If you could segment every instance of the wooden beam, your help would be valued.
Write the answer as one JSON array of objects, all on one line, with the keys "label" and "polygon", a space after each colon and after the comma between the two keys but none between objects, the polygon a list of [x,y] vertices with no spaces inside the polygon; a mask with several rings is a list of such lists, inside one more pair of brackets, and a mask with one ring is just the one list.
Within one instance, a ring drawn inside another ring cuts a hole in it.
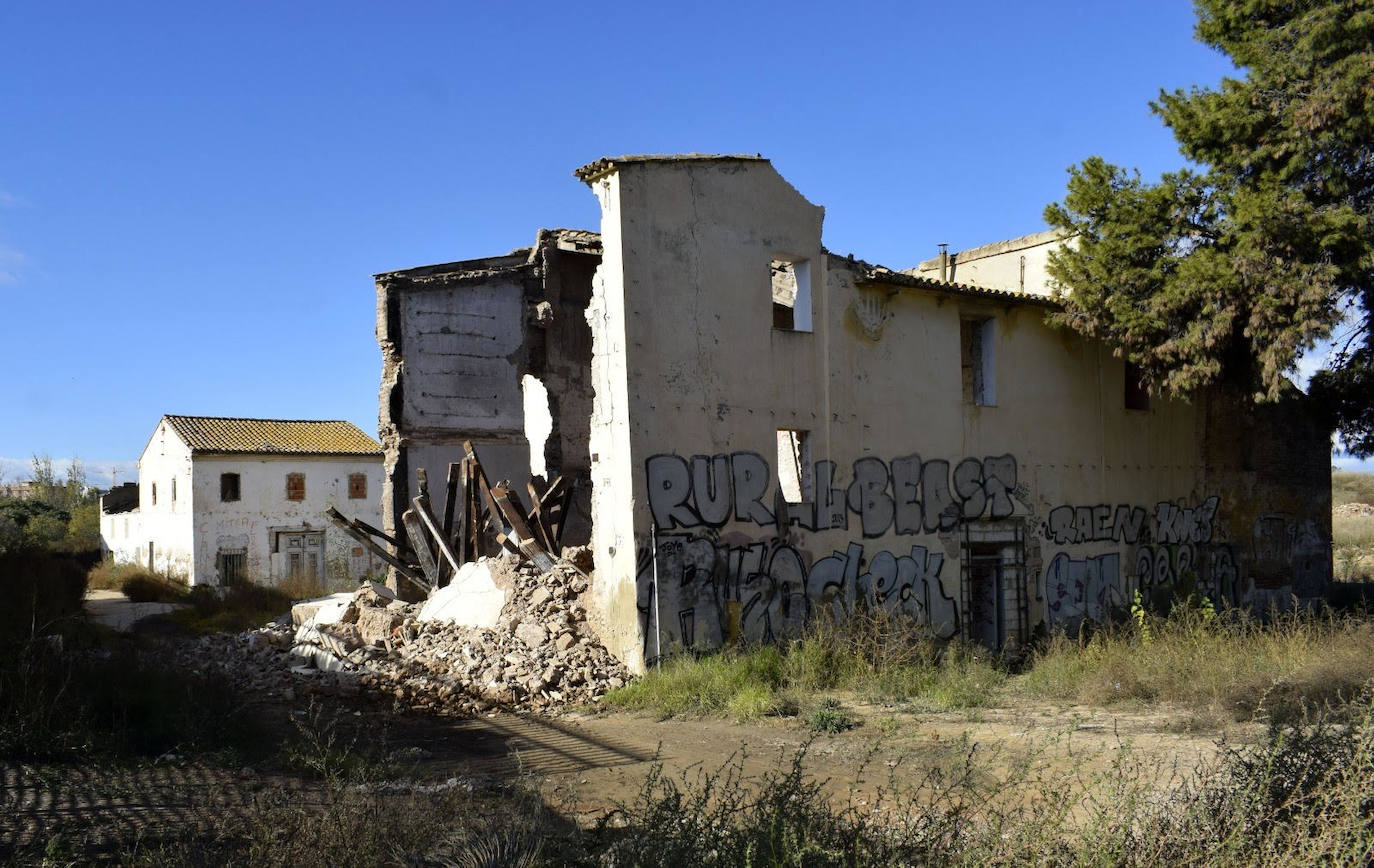
[{"label": "wooden beam", "polygon": [[398,574],[424,588],[424,583],[414,571],[414,567],[405,563],[372,540],[367,534],[354,526],[334,508],[330,507],[326,512],[329,519],[351,537],[363,545],[395,569]]},{"label": "wooden beam", "polygon": [[402,516],[402,522],[412,542],[421,569],[429,584],[427,590],[432,591],[437,582],[438,568],[433,556],[430,552],[428,543],[420,520],[412,509],[407,509]]},{"label": "wooden beam", "polygon": [[443,538],[447,541],[453,540],[453,531],[455,523],[455,512],[456,502],[461,473],[459,463],[449,463],[448,468],[445,496],[445,506],[442,518],[443,532]]},{"label": "wooden beam", "polygon": [[425,499],[417,496],[412,502],[414,509],[423,524],[433,537],[439,551],[451,566],[455,575],[459,569],[461,565],[451,548]]},{"label": "wooden beam", "polygon": [[518,498],[503,482],[489,493],[511,528],[512,535],[520,551],[524,554],[542,571],[546,572],[553,569],[554,563],[548,552],[541,547],[529,527]]}]

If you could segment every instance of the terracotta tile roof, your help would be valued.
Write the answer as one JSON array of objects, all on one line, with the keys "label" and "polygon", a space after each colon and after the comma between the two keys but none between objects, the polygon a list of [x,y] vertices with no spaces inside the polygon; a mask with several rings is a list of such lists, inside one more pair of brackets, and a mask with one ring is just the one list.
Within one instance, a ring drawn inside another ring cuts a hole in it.
[{"label": "terracotta tile roof", "polygon": [[856,279],[859,284],[880,284],[923,289],[940,292],[1000,299],[1022,303],[1035,304],[1050,307],[1062,307],[1061,303],[1051,296],[939,280],[890,270],[881,266],[872,266],[866,263],[857,263],[862,269]]},{"label": "terracotta tile roof", "polygon": [[381,455],[381,446],[352,423],[336,420],[277,420],[219,417],[167,415],[165,419],[193,452],[349,455]]}]

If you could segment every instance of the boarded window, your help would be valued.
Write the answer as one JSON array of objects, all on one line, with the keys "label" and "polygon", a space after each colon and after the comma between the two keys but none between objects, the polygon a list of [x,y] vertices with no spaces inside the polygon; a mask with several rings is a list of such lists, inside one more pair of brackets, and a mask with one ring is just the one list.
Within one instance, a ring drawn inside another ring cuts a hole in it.
[{"label": "boarded window", "polygon": [[367,478],[365,474],[358,473],[348,475],[348,495],[349,499],[365,499],[367,496]]},{"label": "boarded window", "polygon": [[995,363],[994,348],[995,320],[991,318],[966,318],[960,320],[961,369],[963,398],[966,403],[983,406],[995,406]]},{"label": "boarded window", "polygon": [[810,278],[809,263],[804,260],[793,261],[773,260],[770,265],[770,282],[773,316],[773,329],[812,332]]},{"label": "boarded window", "polygon": [[778,485],[785,501],[791,503],[811,502],[813,493],[809,431],[794,429],[777,429],[777,461]]},{"label": "boarded window", "polygon": [[236,473],[222,473],[220,479],[220,494],[222,502],[228,502],[239,501],[241,497],[240,482],[240,475]]},{"label": "boarded window", "polygon": [[305,475],[301,473],[290,473],[286,475],[286,499],[293,501],[301,501],[305,499]]},{"label": "boarded window", "polygon": [[1149,410],[1149,394],[1143,380],[1143,372],[1139,366],[1127,360],[1124,366],[1124,408],[1135,410]]}]

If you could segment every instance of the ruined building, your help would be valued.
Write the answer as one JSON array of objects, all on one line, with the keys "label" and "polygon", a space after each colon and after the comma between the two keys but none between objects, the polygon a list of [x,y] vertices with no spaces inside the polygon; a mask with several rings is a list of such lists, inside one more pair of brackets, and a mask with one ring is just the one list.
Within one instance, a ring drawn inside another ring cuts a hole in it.
[{"label": "ruined building", "polygon": [[997,649],[1023,643],[1036,631],[1105,616],[1133,600],[1198,589],[1220,604],[1263,607],[1322,596],[1330,571],[1329,435],[1304,412],[1304,395],[1258,410],[1216,389],[1182,403],[1147,395],[1111,347],[1044,325],[1052,300],[1043,275],[1044,235],[977,248],[902,273],[830,253],[822,245],[822,208],[807,201],[761,157],[692,155],[604,158],[575,173],[601,201],[601,232],[541,230],[532,246],[501,256],[378,274],[378,335],[384,355],[380,426],[385,453],[384,522],[394,533],[422,466],[433,480],[474,440],[492,479],[509,478],[518,492],[531,475],[567,474],[579,482],[567,542],[591,544],[597,617],[606,645],[634,668],[662,653],[788,634],[820,610],[842,613],[862,601],[901,612],[943,637],[961,636]]}]

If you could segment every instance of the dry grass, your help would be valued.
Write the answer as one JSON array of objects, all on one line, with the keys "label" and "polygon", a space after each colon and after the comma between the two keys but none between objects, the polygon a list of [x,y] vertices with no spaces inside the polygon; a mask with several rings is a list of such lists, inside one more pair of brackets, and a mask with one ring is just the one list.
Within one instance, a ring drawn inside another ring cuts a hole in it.
[{"label": "dry grass", "polygon": [[1197,711],[1248,719],[1260,714],[1287,721],[1305,707],[1349,701],[1374,677],[1374,626],[1362,619],[1281,614],[1264,625],[1235,611],[1209,617],[1194,609],[1182,608],[1168,618],[1149,617],[1139,626],[1099,632],[1083,642],[1057,635],[1010,686],[1013,693],[1097,705],[1109,705],[1120,702],[1165,703],[1186,706]]}]

